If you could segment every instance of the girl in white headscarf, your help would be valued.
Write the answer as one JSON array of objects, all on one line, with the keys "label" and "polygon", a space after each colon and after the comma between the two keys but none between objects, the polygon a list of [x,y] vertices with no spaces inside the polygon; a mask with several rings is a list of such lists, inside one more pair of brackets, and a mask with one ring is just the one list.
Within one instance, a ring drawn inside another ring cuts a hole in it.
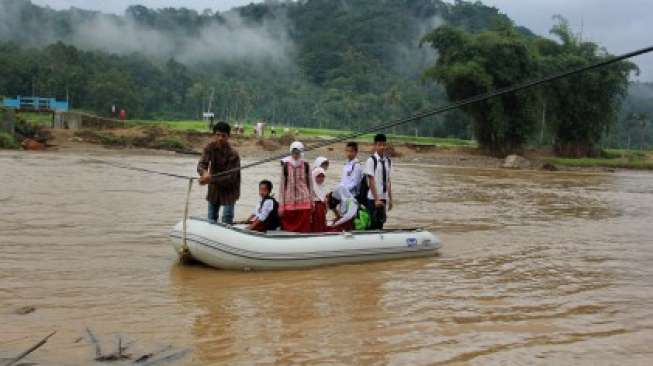
[{"label": "girl in white headscarf", "polygon": [[324,169],[325,173],[328,169],[330,164],[329,160],[326,157],[320,156],[316,158],[313,165],[313,169],[317,168],[321,168]]},{"label": "girl in white headscarf", "polygon": [[324,168],[319,167],[315,167],[312,172],[313,203],[313,208],[311,228],[311,232],[326,232],[327,230],[326,222],[327,206],[326,202],[327,192],[325,181],[326,177]]},{"label": "girl in white headscarf", "polygon": [[290,147],[290,156],[282,160],[281,165],[282,169],[281,176],[279,203],[281,219],[282,229],[286,231],[294,232],[307,233],[311,231],[312,199],[313,197],[310,168],[308,163],[304,161],[303,156],[304,145],[300,142],[296,141]]}]

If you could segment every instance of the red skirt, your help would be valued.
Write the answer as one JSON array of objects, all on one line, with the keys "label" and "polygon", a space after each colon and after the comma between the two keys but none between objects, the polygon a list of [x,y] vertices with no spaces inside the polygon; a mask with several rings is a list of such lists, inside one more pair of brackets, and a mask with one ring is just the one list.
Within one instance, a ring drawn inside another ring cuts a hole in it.
[{"label": "red skirt", "polygon": [[251,230],[261,232],[266,232],[267,230],[266,226],[264,222],[259,221],[258,223],[251,228]]},{"label": "red skirt", "polygon": [[325,203],[321,201],[315,201],[312,216],[311,228],[311,232],[316,233],[326,232],[328,231],[326,222],[327,208]]},{"label": "red skirt", "polygon": [[329,227],[328,230],[330,232],[349,232],[353,230],[353,219],[349,221],[344,223],[337,226]]},{"label": "red skirt", "polygon": [[306,209],[304,210],[287,210],[283,212],[283,216],[281,218],[281,225],[283,230],[288,232],[309,233],[311,232],[311,209]]}]

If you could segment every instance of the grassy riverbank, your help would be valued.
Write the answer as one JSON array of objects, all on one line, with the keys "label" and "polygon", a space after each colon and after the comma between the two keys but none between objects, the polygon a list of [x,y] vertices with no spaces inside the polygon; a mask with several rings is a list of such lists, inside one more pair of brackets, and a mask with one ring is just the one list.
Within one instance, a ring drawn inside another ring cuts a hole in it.
[{"label": "grassy riverbank", "polygon": [[[465,146],[476,147],[475,141],[452,138],[429,137],[388,134],[389,138],[394,141],[404,143],[410,143],[424,145],[451,146]],[[289,132],[301,139],[301,138],[316,139],[327,139],[344,136],[352,133],[353,131],[329,129],[294,127],[287,127]],[[173,129],[184,131],[207,131],[207,125],[202,121],[187,120],[187,121],[136,121],[128,121],[136,126],[145,125],[164,126]],[[245,136],[252,136],[254,133],[254,125],[246,123],[242,124]],[[280,126],[275,126],[276,135],[282,135],[286,127]],[[358,138],[359,141],[367,141],[371,140],[372,134]],[[270,132],[269,125],[266,134],[268,137]]]},{"label": "grassy riverbank", "polygon": [[[193,120],[167,121],[131,120],[127,122],[129,129],[111,130],[76,130],[75,135],[83,140],[108,146],[119,146],[188,151],[203,144],[208,132],[206,122]],[[601,158],[568,158],[540,156],[536,159],[559,167],[589,169],[595,168],[653,170],[653,151],[626,150],[606,149]],[[388,134],[390,140],[396,145],[453,148],[460,148],[468,153],[477,146],[474,141],[451,138],[428,137]],[[313,141],[349,135],[352,131],[328,129],[293,127],[288,127],[287,132],[294,138]],[[270,129],[266,130],[267,143],[260,145],[269,150],[283,150],[283,137],[286,127],[276,125],[276,136],[270,136]],[[24,113],[20,116],[32,124],[50,126],[51,116],[47,114]],[[240,124],[244,127],[244,138],[253,137],[254,127],[251,123]],[[366,135],[356,139],[360,142],[370,142],[373,135]]]},{"label": "grassy riverbank", "polygon": [[549,158],[548,162],[558,166],[589,168],[615,168],[646,170],[653,170],[653,151],[627,150],[608,149],[604,151],[604,156],[600,158]]},{"label": "grassy riverbank", "polygon": [[[156,126],[182,132],[208,132],[207,124],[203,121],[193,120],[178,120],[174,121],[164,120],[127,120],[128,125],[139,127]],[[462,147],[476,147],[475,141],[452,138],[429,137],[388,134],[389,138],[394,142],[424,145]],[[321,139],[328,139],[348,135],[354,131],[315,128],[293,127],[287,127],[289,132],[299,139],[308,139],[312,140]],[[31,123],[46,126],[51,126],[51,115],[47,114],[31,113],[22,113],[21,117]],[[254,125],[249,123],[241,123],[240,124],[244,129],[244,136],[248,137],[254,135]],[[276,124],[275,129],[278,136],[283,135],[286,127]],[[357,139],[362,142],[370,141],[374,135],[365,135]],[[269,126],[266,132],[266,137],[270,137],[270,131]]]}]

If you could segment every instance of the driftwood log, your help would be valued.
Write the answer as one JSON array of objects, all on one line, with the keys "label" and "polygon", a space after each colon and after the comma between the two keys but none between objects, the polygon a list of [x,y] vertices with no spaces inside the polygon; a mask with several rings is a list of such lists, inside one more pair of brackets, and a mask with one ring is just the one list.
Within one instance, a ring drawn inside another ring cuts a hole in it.
[{"label": "driftwood log", "polygon": [[9,360],[4,366],[11,366],[15,365],[21,360],[42,346],[47,342],[49,338],[56,334],[56,330],[35,344],[13,359]]}]

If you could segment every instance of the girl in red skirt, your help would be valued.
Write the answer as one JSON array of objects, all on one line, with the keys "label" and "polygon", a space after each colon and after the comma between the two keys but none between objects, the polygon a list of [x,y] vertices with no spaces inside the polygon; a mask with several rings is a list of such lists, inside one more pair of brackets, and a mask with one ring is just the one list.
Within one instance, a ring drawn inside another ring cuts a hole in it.
[{"label": "girl in red skirt", "polygon": [[290,148],[291,156],[283,159],[281,163],[282,167],[281,178],[279,203],[282,229],[286,231],[303,233],[307,233],[311,232],[312,201],[312,190],[310,182],[311,178],[309,164],[303,160],[303,155],[304,145],[300,142],[293,142]]},{"label": "girl in red skirt", "polygon": [[327,206],[326,201],[327,191],[325,183],[325,171],[322,167],[317,167],[312,170],[313,204],[313,212],[312,217],[311,232],[321,233],[322,232],[327,232],[326,218],[327,212]]}]

